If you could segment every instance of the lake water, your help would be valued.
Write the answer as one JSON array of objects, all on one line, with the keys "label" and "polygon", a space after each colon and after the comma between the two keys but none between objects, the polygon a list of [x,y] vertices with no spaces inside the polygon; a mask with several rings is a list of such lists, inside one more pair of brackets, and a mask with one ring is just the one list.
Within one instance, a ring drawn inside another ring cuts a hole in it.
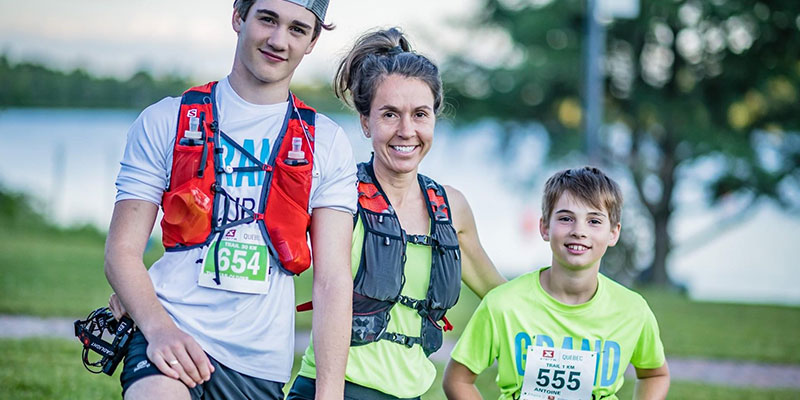
[{"label": "lake water", "polygon": [[[137,116],[137,112],[106,110],[5,109],[0,112],[0,186],[26,192],[36,199],[41,210],[59,224],[91,223],[105,230],[108,226],[115,197],[114,183],[129,126]],[[497,126],[486,124],[464,128],[456,134],[449,124],[442,122],[437,125],[435,144],[420,168],[421,172],[462,191],[468,199],[475,216],[482,242],[488,254],[506,276],[516,276],[533,268],[549,264],[550,256],[549,246],[540,238],[537,227],[542,181],[559,167],[541,164],[546,147],[533,135],[512,146],[510,152],[499,152],[496,139]],[[800,220],[766,203],[751,211],[748,219],[734,228],[703,239],[703,244],[686,251],[677,250],[669,261],[669,271],[674,280],[686,286],[692,298],[713,300],[800,305],[800,266],[789,250],[795,246]],[[696,209],[682,211],[672,226],[677,238],[698,231],[699,221],[713,223],[714,212]],[[358,161],[368,160],[371,145],[360,133],[356,117],[336,114],[334,118],[348,133]],[[515,183],[530,177],[531,185],[520,185]]]}]

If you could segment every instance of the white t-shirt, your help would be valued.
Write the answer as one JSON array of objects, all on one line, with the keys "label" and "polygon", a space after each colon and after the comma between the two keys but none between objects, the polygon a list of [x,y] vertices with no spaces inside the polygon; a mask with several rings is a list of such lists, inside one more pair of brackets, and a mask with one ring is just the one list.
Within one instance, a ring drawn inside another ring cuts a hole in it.
[{"label": "white t-shirt", "polygon": [[[151,267],[149,271],[157,296],[178,327],[194,337],[206,352],[223,364],[241,373],[259,378],[288,383],[290,378],[294,348],[294,306],[295,300],[293,278],[275,268],[271,268],[268,293],[264,295],[246,294],[197,286],[201,265],[197,263],[208,249],[204,247],[184,251],[168,252]],[[144,110],[130,128],[117,182],[117,201],[132,199],[144,200],[159,205],[171,170],[180,98],[166,98]],[[317,113],[315,128],[315,144],[311,192],[309,208],[329,208],[356,213],[356,169],[350,144],[343,130],[326,116]],[[226,78],[218,82],[216,97],[221,130],[265,164],[284,121],[288,102],[270,105],[256,105],[247,102],[237,95]],[[222,176],[222,185],[250,209],[259,206],[264,172],[238,172]],[[223,140],[223,163],[234,167],[255,165]],[[229,216],[234,217],[235,210],[231,210]]]}]

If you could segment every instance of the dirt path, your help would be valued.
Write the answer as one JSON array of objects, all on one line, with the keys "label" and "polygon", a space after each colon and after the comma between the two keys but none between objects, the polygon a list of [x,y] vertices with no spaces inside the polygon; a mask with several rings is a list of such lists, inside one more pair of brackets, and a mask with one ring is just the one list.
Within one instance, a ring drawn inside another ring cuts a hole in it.
[{"label": "dirt path", "polygon": [[[800,390],[800,365],[772,364],[744,361],[715,360],[698,358],[668,357],[671,376],[674,381],[690,381],[730,387],[790,388]],[[43,318],[23,316],[0,315],[0,338],[54,337],[74,340],[73,319],[63,318]],[[441,350],[431,356],[434,361],[447,362],[454,343],[446,340]],[[299,354],[304,352],[309,340],[309,332],[298,332],[296,336],[295,351]],[[628,373],[633,373],[630,367]]]}]

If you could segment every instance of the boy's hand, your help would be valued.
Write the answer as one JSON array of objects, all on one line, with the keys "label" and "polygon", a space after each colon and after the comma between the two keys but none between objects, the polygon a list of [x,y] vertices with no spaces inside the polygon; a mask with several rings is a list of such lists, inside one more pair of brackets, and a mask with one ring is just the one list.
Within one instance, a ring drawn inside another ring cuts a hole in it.
[{"label": "boy's hand", "polygon": [[123,306],[116,293],[112,293],[109,299],[108,306],[114,317],[118,322],[122,317],[127,315],[127,312],[124,306]]},{"label": "boy's hand", "polygon": [[[195,342],[193,338],[176,327],[169,327],[172,329],[164,329],[147,337],[149,344],[147,348],[147,356],[156,366],[159,370],[167,376],[180,380],[190,388],[209,380],[214,369],[201,347]],[[117,321],[128,313],[115,293],[111,293],[109,300],[109,308]]]},{"label": "boy's hand", "polygon": [[201,347],[192,337],[181,330],[173,324],[145,334],[148,344],[146,352],[148,358],[165,375],[181,381],[188,387],[192,388],[209,380],[214,369],[210,361]]}]

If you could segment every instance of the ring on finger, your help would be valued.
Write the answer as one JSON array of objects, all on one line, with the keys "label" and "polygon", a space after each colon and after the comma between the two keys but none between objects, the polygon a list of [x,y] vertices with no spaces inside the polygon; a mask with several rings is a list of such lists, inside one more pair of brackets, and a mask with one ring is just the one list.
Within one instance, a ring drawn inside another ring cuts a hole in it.
[{"label": "ring on finger", "polygon": [[172,360],[168,362],[170,365],[178,365],[179,363],[180,362],[176,359]]}]

